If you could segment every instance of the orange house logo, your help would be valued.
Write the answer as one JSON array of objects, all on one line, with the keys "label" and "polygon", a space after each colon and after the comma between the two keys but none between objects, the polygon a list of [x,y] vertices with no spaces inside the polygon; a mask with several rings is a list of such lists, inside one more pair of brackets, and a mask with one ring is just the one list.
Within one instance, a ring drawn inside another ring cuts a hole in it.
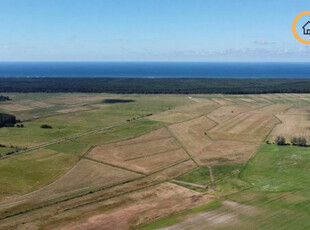
[{"label": "orange house logo", "polygon": [[[310,11],[306,11],[301,13],[294,19],[292,27],[292,30],[294,35],[297,40],[302,43],[308,45],[310,45],[310,41],[302,38],[298,35],[296,28],[297,22],[300,21],[298,20],[304,16],[309,15],[310,15]],[[310,21],[309,21],[302,27],[303,31],[303,34],[306,35],[310,35]]]}]

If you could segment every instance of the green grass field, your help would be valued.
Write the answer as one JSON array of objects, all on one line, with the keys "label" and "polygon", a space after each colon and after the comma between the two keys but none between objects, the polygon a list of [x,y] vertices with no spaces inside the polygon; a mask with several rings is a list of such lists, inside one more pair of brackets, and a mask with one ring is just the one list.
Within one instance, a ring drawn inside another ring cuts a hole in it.
[{"label": "green grass field", "polygon": [[[310,191],[309,187],[310,179],[309,169],[310,159],[310,149],[304,147],[264,145],[252,160],[248,164],[241,173],[238,179],[248,184],[247,188],[243,187],[233,194],[204,206],[173,216],[161,220],[140,229],[147,230],[156,229],[169,226],[182,226],[186,229],[267,229],[309,229],[310,225],[309,215],[310,217]],[[212,221],[202,222],[202,226],[193,225],[193,228],[184,221],[189,214],[194,219],[196,212],[201,213],[210,212],[211,210],[219,216],[235,215],[238,221],[232,220],[230,224],[212,224]],[[224,200],[236,202],[240,207],[235,208],[227,207],[221,204]],[[229,186],[233,182],[231,180],[221,180],[222,186]],[[245,210],[250,212],[254,209],[258,212],[254,215],[247,214]],[[184,175],[183,179],[188,179],[193,181],[189,175]],[[192,171],[192,175],[202,175],[196,173],[201,170]],[[195,178],[194,180],[199,181]]]}]

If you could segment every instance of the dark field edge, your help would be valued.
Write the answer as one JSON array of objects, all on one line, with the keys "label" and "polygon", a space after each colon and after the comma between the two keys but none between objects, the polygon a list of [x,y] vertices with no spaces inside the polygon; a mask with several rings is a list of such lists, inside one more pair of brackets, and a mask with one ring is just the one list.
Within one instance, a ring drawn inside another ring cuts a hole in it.
[{"label": "dark field edge", "polygon": [[67,78],[63,77],[51,78],[0,77],[0,92],[13,92],[26,93],[35,92],[58,93],[69,93],[73,92],[92,93],[106,93],[129,94],[218,94],[255,94],[278,93],[310,93],[310,78],[301,79],[273,78],[262,78],[264,79],[254,78],[239,79],[225,78],[218,79],[210,78],[122,78]]}]

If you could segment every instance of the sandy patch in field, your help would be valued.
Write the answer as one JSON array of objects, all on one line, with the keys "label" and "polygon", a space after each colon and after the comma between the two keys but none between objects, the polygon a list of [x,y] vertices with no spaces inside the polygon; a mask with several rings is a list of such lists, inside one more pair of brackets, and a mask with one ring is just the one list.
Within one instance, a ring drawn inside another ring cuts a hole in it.
[{"label": "sandy patch in field", "polygon": [[191,214],[187,216],[182,218],[181,222],[168,227],[160,228],[160,230],[193,230],[210,229],[227,228],[227,227],[231,228],[238,229],[238,225],[242,224],[241,216],[251,216],[253,217],[262,212],[256,208],[251,206],[245,205],[230,201],[222,201],[222,207],[217,210],[195,213],[197,214]]},{"label": "sandy patch in field", "polygon": [[184,220],[177,224],[173,225],[169,227],[160,228],[160,230],[197,230],[208,229],[216,227],[226,227],[238,224],[240,220],[236,214],[226,213],[225,213],[218,211],[211,211],[207,212],[202,212],[195,214],[188,215]]},{"label": "sandy patch in field", "polygon": [[197,154],[203,150],[203,148],[210,144],[212,142],[204,133],[208,130],[216,125],[216,123],[204,116],[188,121],[169,126],[169,128],[173,133],[178,140],[179,140],[189,153],[193,154]]},{"label": "sandy patch in field", "polygon": [[266,114],[254,113],[249,112],[245,113],[239,115],[220,124],[212,129],[208,131],[208,135],[215,139],[229,140],[248,141],[261,141],[274,126],[274,125],[278,123],[278,120],[270,114]]},{"label": "sandy patch in field", "polygon": [[193,114],[182,113],[171,111],[167,111],[165,112],[154,115],[149,118],[151,120],[165,122],[169,123],[173,123],[180,122],[192,119],[199,115]]},{"label": "sandy patch in field", "polygon": [[236,141],[218,140],[207,146],[199,153],[193,156],[201,165],[214,165],[219,164],[224,162],[222,161],[227,161],[237,163],[242,163],[246,162],[254,155],[260,145],[252,143]]},{"label": "sandy patch in field", "polygon": [[233,210],[236,213],[248,216],[255,216],[261,213],[261,210],[253,206],[242,204],[240,204],[236,202],[226,200],[221,203],[223,207]]},{"label": "sandy patch in field", "polygon": [[310,140],[310,115],[277,115],[277,116],[282,122],[283,123],[277,125],[273,130],[269,138],[269,139],[272,143],[276,137],[279,136],[284,136],[287,140],[287,142],[289,142],[291,137],[305,137],[309,142]]},{"label": "sandy patch in field", "polygon": [[[58,229],[67,230],[88,230],[99,229],[106,230],[110,229],[117,230],[123,230],[130,229],[136,226],[154,221],[158,219],[189,208],[204,204],[212,200],[213,198],[198,193],[174,184],[168,183],[164,183],[154,187],[133,193],[125,198],[131,202],[125,206],[121,206],[107,212],[91,216],[85,217],[77,223],[72,224]],[[110,203],[121,201],[112,199]]]},{"label": "sandy patch in field", "polygon": [[220,123],[238,115],[239,114],[250,110],[250,108],[244,106],[232,105],[230,106],[224,106],[217,109],[208,114],[207,116],[216,121]]}]

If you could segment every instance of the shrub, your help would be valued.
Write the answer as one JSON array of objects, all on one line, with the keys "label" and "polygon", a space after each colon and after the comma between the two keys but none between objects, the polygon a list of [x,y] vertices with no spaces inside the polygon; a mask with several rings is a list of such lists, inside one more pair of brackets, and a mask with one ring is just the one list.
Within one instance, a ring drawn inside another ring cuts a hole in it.
[{"label": "shrub", "polygon": [[42,127],[40,128],[45,129],[52,129],[52,126],[45,124],[44,124],[40,126]]},{"label": "shrub", "polygon": [[8,96],[0,95],[0,101],[9,101],[10,99]]},{"label": "shrub", "polygon": [[0,113],[0,128],[3,127],[14,127],[14,126],[17,121],[15,116],[13,115],[2,113]]},{"label": "shrub", "polygon": [[286,141],[284,137],[283,136],[279,136],[275,139],[275,143],[278,145],[285,145],[286,143]]},{"label": "shrub", "polygon": [[294,137],[292,138],[291,139],[291,144],[295,146],[303,146],[303,147],[307,146],[307,142],[305,137]]}]

